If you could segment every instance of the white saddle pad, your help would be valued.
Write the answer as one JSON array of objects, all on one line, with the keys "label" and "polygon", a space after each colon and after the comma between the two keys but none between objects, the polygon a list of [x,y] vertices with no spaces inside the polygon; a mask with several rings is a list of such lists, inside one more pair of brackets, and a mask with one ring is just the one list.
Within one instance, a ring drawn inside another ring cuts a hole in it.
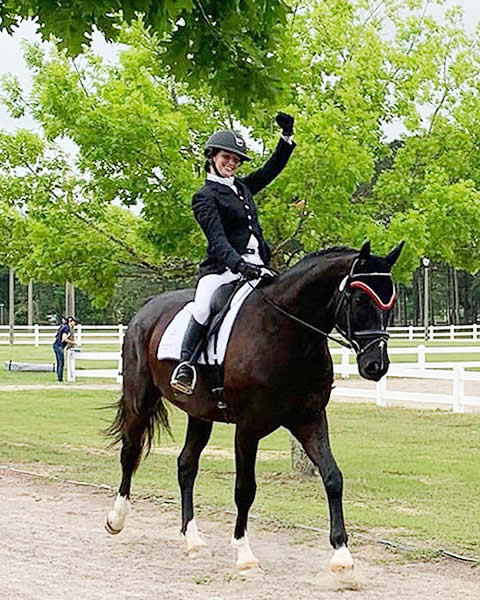
[{"label": "white saddle pad", "polygon": [[[218,339],[215,347],[215,336],[209,339],[207,350],[207,356],[206,361],[203,352],[197,362],[204,364],[223,364],[228,342],[233,325],[237,315],[243,303],[253,290],[251,286],[255,287],[260,280],[255,280],[245,284],[236,292],[232,300],[229,310],[222,323],[218,335]],[[158,360],[167,359],[172,359],[179,360],[182,342],[189,320],[192,315],[189,308],[194,303],[189,303],[180,310],[167,327],[160,341],[157,353]]]}]

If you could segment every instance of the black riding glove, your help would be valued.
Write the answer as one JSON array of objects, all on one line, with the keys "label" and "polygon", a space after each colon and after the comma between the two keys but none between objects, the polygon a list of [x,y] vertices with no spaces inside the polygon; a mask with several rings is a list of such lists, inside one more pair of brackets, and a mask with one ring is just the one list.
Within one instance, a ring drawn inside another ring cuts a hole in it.
[{"label": "black riding glove", "polygon": [[288,137],[292,136],[293,134],[294,117],[286,113],[279,112],[276,117],[276,123],[280,126],[282,130],[282,134]]},{"label": "black riding glove", "polygon": [[245,279],[250,280],[254,280],[260,278],[262,275],[262,269],[260,266],[252,264],[242,261],[238,267],[238,271]]}]

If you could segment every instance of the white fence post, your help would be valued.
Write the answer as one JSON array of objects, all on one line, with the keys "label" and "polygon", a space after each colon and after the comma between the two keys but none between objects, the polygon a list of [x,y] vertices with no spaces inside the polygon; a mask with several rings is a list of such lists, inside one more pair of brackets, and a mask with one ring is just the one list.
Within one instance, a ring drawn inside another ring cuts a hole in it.
[{"label": "white fence post", "polygon": [[450,340],[453,341],[454,341],[455,337],[454,328],[454,324],[450,325]]},{"label": "white fence post", "polygon": [[79,323],[76,328],[75,333],[75,339],[78,346],[80,346],[82,342],[82,325]]},{"label": "white fence post", "polygon": [[349,376],[349,349],[342,347],[341,354],[341,370],[342,378],[346,380]]},{"label": "white fence post", "polygon": [[453,412],[460,413],[464,413],[464,368],[460,366],[453,367]]},{"label": "white fence post", "polygon": [[385,399],[385,394],[387,386],[387,375],[384,375],[380,380],[376,382],[376,405],[382,407],[386,407],[387,403]]},{"label": "white fence post", "polygon": [[413,327],[411,324],[408,328],[408,339],[409,341],[413,341],[414,337],[413,336]]},{"label": "white fence post", "polygon": [[418,368],[424,370],[426,367],[425,346],[426,345],[420,344],[417,348],[417,353],[418,357],[417,360]]},{"label": "white fence post", "polygon": [[40,343],[39,330],[39,326],[40,325],[36,324],[34,326],[34,343],[35,347],[39,347]]},{"label": "white fence post", "polygon": [[123,324],[119,324],[118,327],[118,331],[119,343],[122,348],[124,336],[124,328]]},{"label": "white fence post", "polygon": [[478,327],[477,323],[474,323],[473,326],[473,340],[476,341],[478,340]]},{"label": "white fence post", "polygon": [[75,382],[75,375],[76,377],[75,370],[75,350],[71,349],[66,350],[67,360],[67,382]]}]

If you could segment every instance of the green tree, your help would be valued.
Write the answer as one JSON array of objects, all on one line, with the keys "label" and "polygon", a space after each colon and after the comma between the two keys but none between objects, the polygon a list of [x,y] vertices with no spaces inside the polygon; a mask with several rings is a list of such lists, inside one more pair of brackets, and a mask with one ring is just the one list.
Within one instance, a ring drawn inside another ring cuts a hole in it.
[{"label": "green tree", "polygon": [[[289,40],[277,49],[284,66],[286,84],[294,71],[296,80],[285,97],[292,103],[281,107],[295,113],[298,146],[286,171],[257,198],[266,232],[275,249],[275,265],[282,267],[305,252],[336,244],[357,246],[370,237],[376,252],[385,252],[403,238],[408,242],[396,270],[396,277],[408,283],[422,256],[473,272],[478,268],[479,175],[478,171],[479,45],[464,33],[458,11],[452,11],[444,25],[427,18],[420,1],[411,0],[407,12],[403,3],[391,1],[379,5],[369,0],[333,0],[327,3],[306,0],[288,23]],[[121,40],[127,45],[117,65],[107,66],[89,52],[74,62],[56,49],[49,55],[36,46],[28,46],[26,56],[34,77],[32,93],[26,98],[13,77],[6,82],[6,100],[12,114],[20,115],[27,105],[45,133],[45,139],[24,132],[2,138],[6,153],[0,185],[6,200],[1,204],[6,242],[3,261],[11,260],[25,276],[53,277],[44,256],[72,257],[59,277],[75,274],[73,281],[105,302],[119,277],[131,268],[164,274],[192,276],[205,247],[201,232],[194,226],[189,199],[202,180],[202,142],[218,127],[240,125],[229,105],[217,97],[207,79],[202,85],[177,79],[161,67],[162,40],[137,21],[121,30]],[[257,103],[241,123],[261,147],[253,166],[266,159],[278,136],[269,104]],[[35,251],[47,239],[61,241],[60,222],[74,230],[64,250]],[[75,143],[78,152],[70,159],[50,145],[64,137]],[[387,143],[384,129],[393,123],[403,127],[398,143]],[[11,224],[19,232],[10,241],[6,233]],[[29,252],[22,258],[26,240],[30,240]],[[387,24],[392,35],[384,37]]]},{"label": "green tree", "polygon": [[90,42],[94,28],[102,32],[108,41],[119,40],[122,21],[130,24],[141,18],[146,27],[159,41],[158,64],[168,73],[201,85],[206,81],[213,90],[229,100],[230,104],[245,114],[251,104],[259,99],[274,99],[285,85],[285,73],[277,50],[282,44],[289,7],[285,0],[264,0],[253,2],[241,0],[107,0],[84,2],[59,2],[40,0],[5,1],[0,4],[0,28],[12,32],[22,19],[35,18],[44,41],[53,37],[72,55],[79,55]]},{"label": "green tree", "polygon": [[[365,238],[370,238],[376,251],[386,250],[401,238],[408,241],[396,271],[397,278],[408,282],[422,256],[426,255],[453,266],[475,272],[479,264],[479,240],[478,133],[480,98],[478,91],[480,56],[478,40],[466,35],[458,8],[448,12],[445,23],[441,24],[428,17],[424,2],[383,2],[337,0],[332,2],[304,2],[305,9],[296,21],[296,37],[303,47],[297,67],[297,83],[292,108],[297,114],[297,136],[301,141],[286,175],[276,186],[283,196],[265,200],[264,207],[269,232],[282,228],[284,237],[294,236],[299,243],[293,245],[293,252],[335,244],[359,245]],[[385,128],[393,124],[402,131],[398,144],[385,143]]]}]

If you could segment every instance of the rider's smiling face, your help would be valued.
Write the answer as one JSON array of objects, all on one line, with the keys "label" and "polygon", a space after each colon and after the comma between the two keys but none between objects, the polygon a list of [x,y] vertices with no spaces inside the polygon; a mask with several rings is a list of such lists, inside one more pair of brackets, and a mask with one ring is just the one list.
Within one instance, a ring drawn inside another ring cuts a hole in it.
[{"label": "rider's smiling face", "polygon": [[217,170],[222,177],[232,177],[235,173],[241,163],[241,160],[239,156],[233,153],[221,150],[213,157],[213,161]]}]

